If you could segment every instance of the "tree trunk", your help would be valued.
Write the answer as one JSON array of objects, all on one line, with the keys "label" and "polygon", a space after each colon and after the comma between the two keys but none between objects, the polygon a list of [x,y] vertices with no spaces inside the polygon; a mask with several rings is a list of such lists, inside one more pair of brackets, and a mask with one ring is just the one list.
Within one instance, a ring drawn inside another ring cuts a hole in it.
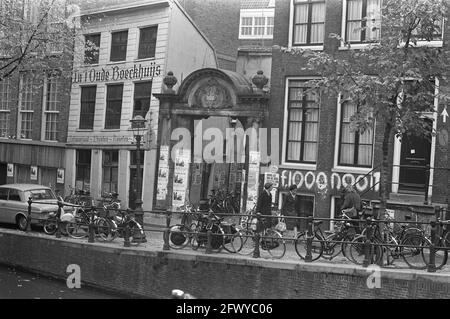
[{"label": "tree trunk", "polygon": [[387,203],[389,187],[388,175],[389,169],[389,160],[388,156],[389,150],[389,146],[391,143],[391,137],[393,129],[391,122],[386,122],[384,132],[382,150],[383,157],[380,175],[380,185],[379,192],[380,202],[380,206],[378,214],[378,217],[381,217],[387,207]]}]

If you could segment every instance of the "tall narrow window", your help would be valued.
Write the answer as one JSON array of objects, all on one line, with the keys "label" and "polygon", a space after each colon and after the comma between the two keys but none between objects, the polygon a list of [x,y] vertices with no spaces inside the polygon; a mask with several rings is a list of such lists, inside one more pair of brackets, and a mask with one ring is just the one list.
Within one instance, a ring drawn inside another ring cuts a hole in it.
[{"label": "tall narrow window", "polygon": [[156,26],[152,26],[154,27],[149,27],[140,29],[139,49],[138,54],[138,59],[151,58],[155,56],[156,43],[157,37],[157,33],[158,27]]},{"label": "tall narrow window", "polygon": [[123,84],[116,84],[112,85],[107,85],[107,99],[105,125],[105,129],[120,129],[121,112],[122,106]]},{"label": "tall narrow window", "polygon": [[11,87],[9,79],[6,78],[0,81],[0,137],[7,138],[9,134],[10,109],[11,103]]},{"label": "tall narrow window", "polygon": [[288,98],[288,113],[286,159],[287,162],[307,163],[316,164],[317,156],[318,129],[319,115],[319,105],[317,102],[317,95],[305,86],[305,81],[289,81]]},{"label": "tall narrow window", "polygon": [[46,91],[46,102],[44,110],[45,124],[45,140],[57,141],[57,127],[58,119],[60,108],[60,104],[59,97],[61,93],[60,85],[61,83],[59,77],[55,75],[51,75],[47,78]]},{"label": "tall narrow window", "polygon": [[111,50],[110,61],[126,61],[127,45],[128,35],[128,31],[121,31],[119,32],[113,32],[112,34],[111,45]]},{"label": "tall narrow window", "polygon": [[99,62],[99,52],[101,35],[99,34],[92,34],[88,35],[85,35],[85,44],[84,63],[87,64],[98,64]]},{"label": "tall narrow window", "polygon": [[242,17],[241,20],[241,35],[243,36],[247,36],[252,35],[252,27],[253,21],[252,23],[253,18],[251,17]]},{"label": "tall narrow window", "polygon": [[22,74],[21,79],[20,102],[20,138],[25,139],[32,139],[32,134],[33,112],[34,114],[33,105],[33,96],[34,94],[33,79],[31,74]]},{"label": "tall narrow window", "polygon": [[141,115],[144,119],[150,107],[151,94],[152,82],[148,81],[149,82],[145,82],[135,83],[134,97],[134,101],[133,118],[137,115]]},{"label": "tall narrow window", "polygon": [[81,101],[80,116],[79,129],[93,129],[94,121],[95,108],[96,92],[96,86],[88,86],[86,87],[81,87]]},{"label": "tall narrow window", "polygon": [[266,34],[271,36],[273,35],[274,23],[274,17],[267,17],[267,27]]},{"label": "tall narrow window", "polygon": [[265,26],[265,22],[266,18],[264,17],[255,17],[254,20],[255,23],[254,28],[254,35],[260,36],[264,35]]},{"label": "tall narrow window", "polygon": [[356,43],[379,41],[381,32],[381,0],[347,0],[346,17],[346,41]]},{"label": "tall narrow window", "polygon": [[103,177],[102,188],[103,192],[110,193],[116,192],[117,194],[118,188],[118,151],[117,150],[113,151],[103,151]]},{"label": "tall narrow window", "polygon": [[75,187],[80,190],[90,191],[90,181],[91,159],[91,150],[76,150],[76,170]]},{"label": "tall narrow window", "polygon": [[339,159],[339,165],[348,166],[372,167],[373,129],[371,128],[366,130],[362,133],[351,129],[351,117],[357,112],[357,108],[356,104],[347,101],[341,104],[341,113],[340,136]]},{"label": "tall narrow window", "polygon": [[293,45],[312,45],[323,44],[324,38],[325,16],[325,10],[326,6],[324,0],[294,0],[294,13],[293,36]]}]

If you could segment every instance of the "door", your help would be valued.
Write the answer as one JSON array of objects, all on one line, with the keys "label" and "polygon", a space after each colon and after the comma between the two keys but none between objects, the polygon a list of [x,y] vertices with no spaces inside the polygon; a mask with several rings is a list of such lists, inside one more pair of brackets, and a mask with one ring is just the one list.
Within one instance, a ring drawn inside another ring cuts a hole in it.
[{"label": "door", "polygon": [[5,163],[0,163],[0,185],[2,185],[7,183],[7,164]]},{"label": "door", "polygon": [[427,138],[412,135],[410,136],[405,135],[402,137],[400,165],[399,188],[400,191],[425,193],[425,189],[428,185],[429,177],[428,170],[430,162],[431,142]]}]

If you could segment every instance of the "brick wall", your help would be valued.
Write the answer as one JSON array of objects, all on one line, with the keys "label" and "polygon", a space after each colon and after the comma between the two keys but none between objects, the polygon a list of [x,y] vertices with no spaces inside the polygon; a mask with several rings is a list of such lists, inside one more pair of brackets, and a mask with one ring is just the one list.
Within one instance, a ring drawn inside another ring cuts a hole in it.
[{"label": "brick wall", "polygon": [[174,252],[134,250],[122,248],[111,248],[97,244],[75,243],[48,237],[37,237],[5,230],[0,235],[0,263],[15,266],[64,279],[68,276],[66,269],[69,264],[76,264],[80,266],[82,283],[113,291],[153,298],[169,298],[172,289],[180,289],[188,292],[199,298],[259,299],[264,298],[278,299],[309,298],[450,298],[450,283],[447,275],[384,269],[381,274],[381,289],[368,289],[366,282],[370,273],[359,267],[318,264],[297,264],[293,262],[275,261],[259,259],[241,259],[212,255],[194,255],[190,252]]}]

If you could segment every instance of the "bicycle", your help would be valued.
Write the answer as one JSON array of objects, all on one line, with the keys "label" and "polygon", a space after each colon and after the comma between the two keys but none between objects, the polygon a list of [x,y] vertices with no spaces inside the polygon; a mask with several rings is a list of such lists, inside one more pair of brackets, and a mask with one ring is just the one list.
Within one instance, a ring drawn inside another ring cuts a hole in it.
[{"label": "bicycle", "polygon": [[[169,227],[169,244],[170,248],[177,249],[181,249],[185,247],[190,244],[193,234],[196,228],[197,222],[196,222],[200,217],[197,211],[191,204],[186,204],[181,207],[183,215],[182,218],[181,223]],[[191,214],[195,221],[188,226],[188,221]]]},{"label": "bicycle", "polygon": [[[345,221],[338,221],[335,225],[336,231],[328,231],[322,232],[320,226],[324,221],[313,221],[314,233],[312,236],[312,250],[311,248],[312,262],[320,258],[331,260],[342,253],[346,257],[348,258],[346,253],[348,242],[354,238],[356,233],[355,228],[358,227],[351,224],[352,219],[342,210],[342,218]],[[307,231],[299,233],[294,243],[296,252],[300,258],[304,260],[306,258],[307,248],[307,240],[310,235]],[[351,232],[352,228],[354,232]]]},{"label": "bicycle", "polygon": [[[135,220],[134,216],[127,211],[116,209],[114,214],[111,214],[109,208],[107,216],[104,219],[108,226],[108,231],[106,235],[108,241],[114,240],[118,237],[125,238],[127,227],[129,231],[129,237],[135,238],[144,236],[144,232],[142,227],[139,222]],[[138,246],[140,243],[140,241],[131,240],[129,245]],[[120,216],[116,216],[118,212]]]},{"label": "bicycle", "polygon": [[[281,233],[274,229],[270,227],[264,227],[260,235],[261,240],[260,244],[260,248],[267,251],[273,258],[278,259],[282,258],[285,254],[286,250],[286,244],[284,239]],[[243,240],[242,247],[237,252],[243,255],[249,255],[253,253],[255,248],[255,235],[257,231],[257,220],[262,218],[261,217],[258,212],[254,218],[245,217],[241,219],[240,227],[238,228]],[[253,211],[254,213],[254,208],[248,212],[247,211],[248,215],[254,216]],[[263,224],[265,222],[260,220]]]},{"label": "bicycle", "polygon": [[74,215],[70,216],[71,217],[64,221],[66,222],[65,229],[66,233],[71,237],[77,239],[81,239],[89,236],[89,226],[92,225],[94,233],[97,236],[103,241],[107,241],[110,233],[111,232],[109,223],[107,222],[105,218],[99,217],[95,207],[91,207],[90,209],[80,208],[75,211]]}]

